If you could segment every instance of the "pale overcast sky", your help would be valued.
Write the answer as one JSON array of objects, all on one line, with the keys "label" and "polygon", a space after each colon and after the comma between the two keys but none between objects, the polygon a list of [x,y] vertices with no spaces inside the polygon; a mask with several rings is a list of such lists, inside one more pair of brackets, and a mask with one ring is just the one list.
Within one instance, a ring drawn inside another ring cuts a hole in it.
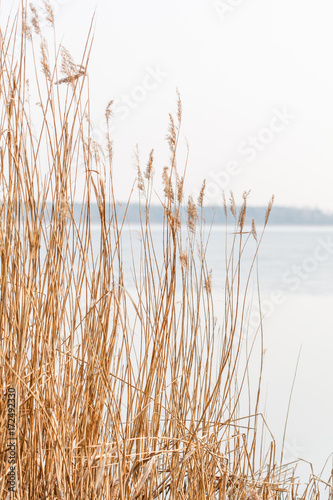
[{"label": "pale overcast sky", "polygon": [[[111,99],[115,100],[114,136],[116,152],[114,165],[117,197],[125,200],[136,174],[132,162],[132,155],[136,142],[141,146],[143,163],[151,148],[155,147],[156,177],[160,177],[167,155],[164,139],[168,124],[168,113],[175,110],[176,88],[180,91],[183,102],[183,134],[190,143],[190,158],[187,175],[187,194],[199,192],[203,177],[207,179],[207,201],[212,204],[221,200],[221,188],[233,189],[238,196],[245,190],[252,189],[251,204],[265,204],[273,192],[279,205],[319,208],[333,212],[332,186],[333,182],[333,71],[332,67],[333,39],[333,0],[312,1],[308,0],[171,0],[167,2],[155,0],[93,0],[53,0],[59,39],[79,62],[93,12],[96,7],[95,37],[89,71],[93,116],[97,139],[103,131],[104,108]],[[6,0],[1,3],[3,20],[9,7],[18,2]],[[181,172],[183,162],[182,150],[178,166]]]}]

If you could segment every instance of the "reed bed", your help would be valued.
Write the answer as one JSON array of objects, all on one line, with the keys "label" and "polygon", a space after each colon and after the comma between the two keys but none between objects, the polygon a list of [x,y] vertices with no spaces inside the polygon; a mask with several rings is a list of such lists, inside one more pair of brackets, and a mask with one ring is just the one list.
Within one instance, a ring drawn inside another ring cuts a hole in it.
[{"label": "reed bed", "polygon": [[[164,192],[159,194],[164,208],[163,251],[158,253],[149,217],[153,189],[154,155],[153,150],[143,168],[137,153],[137,186],[141,199],[140,255],[134,255],[131,269],[123,265],[123,235],[127,224],[126,217],[119,218],[113,178],[113,146],[110,131],[105,133],[105,148],[93,141],[90,119],[89,82],[87,72],[92,40],[90,31],[80,60],[76,64],[67,50],[57,45],[52,9],[46,1],[44,13],[23,4],[20,12],[0,32],[0,186],[2,197],[0,208],[1,301],[0,384],[2,393],[1,424],[0,498],[37,499],[269,499],[319,498],[320,479],[312,475],[306,485],[300,484],[295,474],[295,464],[281,464],[277,455],[275,442],[260,411],[260,389],[262,358],[257,371],[257,393],[244,413],[247,394],[248,358],[255,342],[262,343],[262,326],[259,321],[257,334],[244,353],[250,297],[249,290],[263,233],[258,234],[253,220],[251,231],[245,231],[247,192],[238,211],[233,196],[223,202],[227,219],[225,257],[226,274],[223,307],[215,307],[212,288],[213,275],[205,259],[210,236],[202,217],[205,184],[198,200],[183,200],[184,181],[176,162],[182,116],[181,101],[178,95],[176,115],[171,115],[167,137],[171,159],[162,172]],[[16,490],[8,493],[8,426],[7,397],[10,387],[16,390]],[[253,261],[244,275],[241,267],[242,255],[250,239],[255,242]],[[81,215],[74,217],[74,203],[79,175],[83,181]],[[100,229],[98,243],[92,230],[91,205],[98,205]],[[47,42],[40,25],[41,14],[48,23]],[[112,101],[105,111],[108,127],[112,121]],[[324,485],[331,499],[333,491],[330,480]],[[274,200],[267,207],[266,226]],[[128,276],[132,276],[134,287],[126,286]],[[34,100],[38,100],[38,116]]]}]

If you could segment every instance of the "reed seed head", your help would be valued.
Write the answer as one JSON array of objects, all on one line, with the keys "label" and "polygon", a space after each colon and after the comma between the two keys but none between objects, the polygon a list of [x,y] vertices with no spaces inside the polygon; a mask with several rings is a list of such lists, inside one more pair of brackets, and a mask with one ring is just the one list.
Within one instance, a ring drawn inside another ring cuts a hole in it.
[{"label": "reed seed head", "polygon": [[176,90],[177,96],[177,112],[178,126],[180,127],[182,119],[182,103],[180,94],[178,90],[178,89]]},{"label": "reed seed head", "polygon": [[267,225],[268,220],[274,203],[274,199],[275,197],[273,194],[271,198],[269,201],[265,216],[265,225]]},{"label": "reed seed head", "polygon": [[206,180],[204,180],[199,194],[198,201],[198,206],[203,207],[204,194],[206,185]]},{"label": "reed seed head", "polygon": [[180,179],[178,175],[177,176],[177,182],[176,180],[177,188],[177,200],[179,204],[181,204],[183,200],[183,191],[184,181],[184,177],[183,175]]},{"label": "reed seed head", "polygon": [[145,188],[144,181],[140,165],[140,156],[139,147],[137,143],[135,149],[134,153],[134,157],[137,169],[137,184],[139,191],[139,192],[143,193],[145,192]]},{"label": "reed seed head", "polygon": [[49,0],[45,0],[43,1],[45,13],[45,17],[49,24],[53,27],[54,27],[54,12]]},{"label": "reed seed head", "polygon": [[112,161],[113,155],[113,141],[111,139],[107,138],[107,155],[110,161],[111,159]]},{"label": "reed seed head", "polygon": [[236,205],[233,193],[234,192],[230,191],[230,210],[232,214],[234,217],[235,219],[237,216]]},{"label": "reed seed head", "polygon": [[254,219],[252,219],[252,233],[255,240],[257,241],[257,234],[256,227]]},{"label": "reed seed head", "polygon": [[153,172],[154,151],[154,149],[152,149],[149,155],[149,159],[147,163],[147,167],[144,175],[148,180],[152,178],[151,177]]},{"label": "reed seed head", "polygon": [[174,201],[174,194],[171,180],[170,176],[169,169],[166,165],[163,170],[162,179],[164,187],[164,191],[166,198],[172,202]]},{"label": "reed seed head", "polygon": [[27,37],[27,39],[31,40],[31,29],[27,21],[27,13],[25,8],[23,6],[22,11],[22,29],[23,35]]},{"label": "reed seed head", "polygon": [[66,77],[70,77],[76,73],[76,65],[73,60],[72,56],[66,48],[62,46],[61,49],[62,62],[61,63],[61,71]]},{"label": "reed seed head", "polygon": [[31,22],[35,31],[36,34],[40,35],[41,33],[39,18],[37,10],[33,4],[31,3],[29,4],[32,15]]},{"label": "reed seed head", "polygon": [[196,222],[198,218],[197,210],[194,202],[192,197],[191,195],[188,199],[187,213],[188,219],[188,226],[191,232],[195,233],[196,223]]},{"label": "reed seed head", "polygon": [[108,104],[106,108],[105,115],[106,120],[107,124],[108,127],[109,125],[110,120],[113,116],[113,111],[112,107],[114,102],[112,99]]},{"label": "reed seed head", "polygon": [[247,199],[249,192],[245,192],[244,190],[243,195],[243,200],[244,200],[240,210],[238,222],[240,228],[241,233],[243,230],[246,218]]},{"label": "reed seed head", "polygon": [[210,269],[208,277],[206,278],[204,286],[208,294],[211,294],[212,290],[211,286],[212,284],[212,269]]},{"label": "reed seed head", "polygon": [[180,253],[180,258],[179,256],[181,265],[184,269],[187,265],[188,259],[186,251],[182,250]]},{"label": "reed seed head", "polygon": [[169,148],[172,154],[172,160],[176,150],[176,142],[177,138],[176,129],[173,116],[169,113],[169,124],[168,133],[166,137],[166,139],[169,145]]},{"label": "reed seed head", "polygon": [[42,70],[44,74],[49,81],[51,81],[51,75],[49,63],[48,53],[48,49],[47,44],[45,39],[43,38],[41,42],[41,47],[40,45],[41,51],[41,60]]},{"label": "reed seed head", "polygon": [[222,195],[223,207],[225,216],[227,219],[227,204],[224,190],[222,193]]}]

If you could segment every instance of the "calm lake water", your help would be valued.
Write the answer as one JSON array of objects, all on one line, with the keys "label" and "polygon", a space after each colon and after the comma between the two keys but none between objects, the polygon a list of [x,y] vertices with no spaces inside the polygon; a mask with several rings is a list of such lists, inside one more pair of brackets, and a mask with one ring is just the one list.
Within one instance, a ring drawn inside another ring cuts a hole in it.
[{"label": "calm lake water", "polygon": [[[303,293],[312,295],[333,294],[333,227],[299,226],[267,226],[259,252],[260,286],[262,292],[268,293],[278,290],[300,294]],[[221,226],[214,226],[210,235],[206,253],[208,268],[212,268],[213,272],[212,285],[215,291],[223,290],[225,281],[225,228]],[[139,262],[140,240],[139,227],[133,225],[130,232],[126,229],[123,233],[124,267],[129,269],[132,264],[131,246],[137,263]],[[251,234],[242,258],[245,273],[252,260],[255,248],[255,242]],[[162,227],[153,225],[152,230],[156,253],[162,260]],[[232,235],[232,229],[230,229],[228,239],[230,247]],[[95,226],[94,231],[99,232],[99,228]],[[260,228],[256,229],[260,236]],[[205,239],[207,239],[208,231],[206,231]],[[245,227],[244,231],[251,230]],[[247,234],[242,239],[245,241]]]},{"label": "calm lake water", "polygon": [[[300,457],[312,462],[318,474],[326,459],[333,450],[333,399],[332,395],[333,371],[333,227],[267,226],[259,254],[259,276],[264,322],[265,364],[262,407],[278,444],[282,442],[283,431],[290,393],[298,355],[301,349],[300,359],[292,397],[285,444],[284,460],[292,461]],[[223,301],[225,270],[225,227],[217,226],[212,229],[207,250],[207,264],[212,270],[212,288],[216,304]],[[131,229],[131,238],[127,228],[123,234],[124,267],[127,277],[127,287],[132,288],[130,273],[132,265],[132,248],[135,261],[139,263],[140,251],[139,228],[133,225]],[[163,251],[161,226],[153,226],[152,230],[157,256],[162,259]],[[251,262],[255,246],[251,234],[248,247],[244,252],[242,271],[246,274]],[[94,227],[96,246],[97,251],[99,227]],[[310,469],[299,467],[303,475]]]}]

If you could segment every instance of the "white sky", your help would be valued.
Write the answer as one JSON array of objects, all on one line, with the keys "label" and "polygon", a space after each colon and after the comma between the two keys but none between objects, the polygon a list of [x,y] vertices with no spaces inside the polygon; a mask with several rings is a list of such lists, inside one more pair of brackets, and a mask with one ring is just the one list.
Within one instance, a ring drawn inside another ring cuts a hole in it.
[{"label": "white sky", "polygon": [[[183,133],[190,143],[190,160],[187,173],[187,194],[198,192],[205,176],[208,184],[209,203],[220,201],[219,182],[227,189],[232,188],[238,196],[245,190],[252,189],[250,204],[265,204],[273,192],[279,205],[319,208],[333,212],[332,190],[333,172],[333,73],[332,64],[333,42],[333,0],[312,1],[308,0],[221,0],[217,7],[212,0],[171,0],[167,2],[154,0],[93,0],[54,0],[58,37],[79,63],[92,15],[96,7],[95,39],[89,70],[93,117],[97,131],[101,128],[105,107],[111,99],[119,100],[117,117],[114,122],[116,192],[118,199],[125,200],[136,175],[132,159],[134,145],[139,142],[144,166],[149,150],[154,147],[156,160],[156,179],[160,177],[168,153],[164,139],[168,124],[168,113],[175,110],[176,86],[181,92],[183,103]],[[276,110],[292,115],[287,124],[275,119]],[[163,73],[156,85],[148,73],[157,68]],[[6,0],[2,5],[2,15],[17,2]],[[257,148],[249,150],[246,144],[251,136],[255,142]],[[233,171],[225,177],[227,165],[235,161]],[[184,157],[181,153],[178,167],[181,171]],[[131,95],[131,108],[125,101],[127,95]],[[274,131],[262,130],[270,124]]]}]

